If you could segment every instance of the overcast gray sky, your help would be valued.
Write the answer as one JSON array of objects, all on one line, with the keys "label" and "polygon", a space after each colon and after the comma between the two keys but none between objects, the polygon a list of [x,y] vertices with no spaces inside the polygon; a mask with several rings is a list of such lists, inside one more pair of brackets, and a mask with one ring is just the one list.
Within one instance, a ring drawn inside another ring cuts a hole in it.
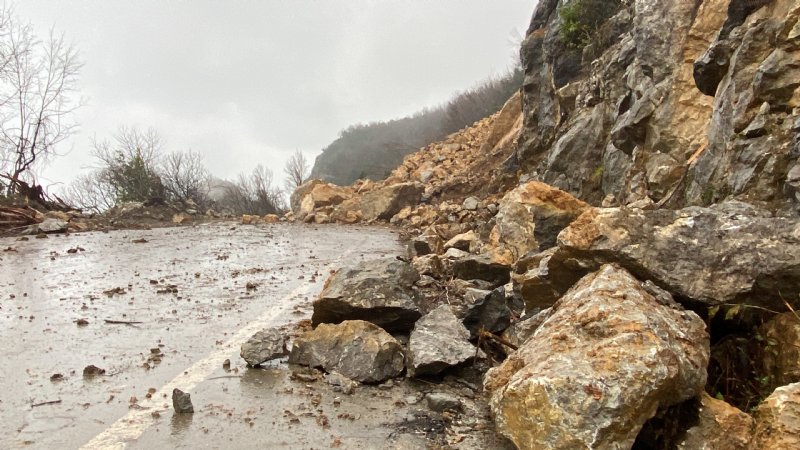
[{"label": "overcast gray sky", "polygon": [[207,166],[216,175],[228,179],[261,163],[280,176],[286,159],[298,148],[311,160],[350,124],[401,117],[429,105],[439,104],[455,93],[490,75],[504,71],[512,63],[513,41],[526,31],[536,0],[393,0],[193,1],[135,0],[17,0],[15,10],[21,20],[30,20],[43,38],[52,26],[76,44],[84,64],[79,85],[86,105],[79,110],[80,131],[60,148],[69,155],[54,159],[39,179],[43,185],[68,181],[94,164],[90,155],[91,137],[108,138],[122,125],[155,128],[165,140],[167,150],[196,150],[204,155]]}]

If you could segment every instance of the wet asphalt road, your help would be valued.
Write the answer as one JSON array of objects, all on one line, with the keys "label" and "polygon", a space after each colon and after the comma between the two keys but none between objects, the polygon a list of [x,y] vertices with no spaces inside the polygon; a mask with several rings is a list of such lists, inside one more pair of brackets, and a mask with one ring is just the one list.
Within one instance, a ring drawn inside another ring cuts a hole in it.
[{"label": "wet asphalt road", "polygon": [[[362,260],[401,253],[396,235],[386,229],[330,226],[318,227],[295,225],[247,226],[215,224],[202,226],[134,231],[95,232],[20,241],[13,238],[0,239],[0,340],[4,357],[0,369],[0,421],[5,432],[0,437],[0,448],[324,448],[379,448],[391,430],[382,424],[396,420],[398,412],[376,406],[376,398],[388,404],[407,394],[402,388],[390,393],[377,387],[361,388],[357,394],[342,400],[327,387],[290,380],[290,371],[280,366],[248,370],[238,354],[240,342],[262,328],[287,324],[310,316],[310,303],[332,269]],[[175,385],[192,393],[196,413],[189,416],[173,415],[168,394]],[[83,369],[90,364],[106,370],[101,376],[84,376]],[[232,361],[230,371],[221,366],[225,359]]]}]

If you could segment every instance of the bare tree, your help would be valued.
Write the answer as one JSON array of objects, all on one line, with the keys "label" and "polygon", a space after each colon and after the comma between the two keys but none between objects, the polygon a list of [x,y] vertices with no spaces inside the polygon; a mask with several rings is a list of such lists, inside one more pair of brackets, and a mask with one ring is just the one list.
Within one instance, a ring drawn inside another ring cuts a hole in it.
[{"label": "bare tree", "polygon": [[208,206],[209,174],[203,163],[203,157],[198,153],[191,151],[177,151],[169,154],[164,158],[161,174],[165,189],[170,199],[185,202],[190,200],[202,207]]},{"label": "bare tree", "polygon": [[271,171],[259,164],[250,175],[240,174],[237,183],[226,185],[224,197],[218,201],[217,205],[220,209],[229,211],[235,214],[255,214],[259,215],[280,213],[286,209],[282,191],[273,186],[273,175]]},{"label": "bare tree", "polygon": [[2,169],[10,181],[6,193],[12,194],[25,187],[23,179],[31,179],[36,165],[43,163],[54,154],[56,146],[74,132],[76,126],[71,117],[77,106],[72,97],[76,90],[77,75],[81,67],[76,49],[66,41],[64,36],[51,32],[47,40],[41,41],[37,39],[30,24],[16,24],[8,7],[2,7],[0,14],[0,93],[0,146],[3,152]]},{"label": "bare tree", "polygon": [[298,187],[306,181],[310,171],[310,167],[303,153],[299,150],[295,150],[294,154],[289,159],[284,167],[284,171],[286,178],[284,182],[287,194],[290,194]]},{"label": "bare tree", "polygon": [[95,141],[93,154],[101,163],[100,172],[101,180],[110,186],[117,202],[138,201],[143,202],[148,201],[163,200],[165,191],[161,177],[158,170],[162,147],[162,142],[160,137],[154,129],[141,130],[137,128],[121,127],[114,137],[114,141]]},{"label": "bare tree", "polygon": [[99,171],[95,171],[87,174],[83,174],[74,179],[62,193],[63,200],[67,204],[85,211],[90,211],[96,213],[100,213],[111,208],[116,204],[114,192],[111,186],[105,182],[103,174]]}]

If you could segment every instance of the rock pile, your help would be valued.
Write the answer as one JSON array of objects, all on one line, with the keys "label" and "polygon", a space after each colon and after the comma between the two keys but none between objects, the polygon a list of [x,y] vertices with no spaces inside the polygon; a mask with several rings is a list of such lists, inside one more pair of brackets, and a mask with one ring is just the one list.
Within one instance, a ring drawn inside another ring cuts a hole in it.
[{"label": "rock pile", "polygon": [[371,273],[364,268],[336,273],[315,305],[315,325],[361,319],[411,338],[404,351],[407,375],[438,376],[457,369],[471,356],[484,354],[503,361],[485,374],[484,385],[498,429],[520,448],[729,448],[750,449],[795,448],[800,440],[797,420],[800,332],[800,162],[800,85],[792,74],[799,63],[800,9],[793,0],[623,1],[582,52],[567,47],[560,30],[559,0],[541,0],[522,49],[526,77],[523,89],[497,114],[409,156],[385,181],[362,180],[346,188],[309,181],[292,198],[293,218],[312,223],[389,221],[409,232],[408,264],[398,262]]},{"label": "rock pile", "polygon": [[340,187],[317,180],[311,180],[294,191],[290,202],[292,210],[287,218],[312,223],[350,223],[384,220],[418,230],[431,225],[445,223],[478,223],[489,219],[497,207],[497,199],[494,193],[504,190],[508,182],[501,164],[513,151],[522,123],[521,96],[517,94],[509,100],[500,112],[450,136],[445,141],[432,144],[406,157],[401,165],[382,181],[361,180],[348,187]]}]

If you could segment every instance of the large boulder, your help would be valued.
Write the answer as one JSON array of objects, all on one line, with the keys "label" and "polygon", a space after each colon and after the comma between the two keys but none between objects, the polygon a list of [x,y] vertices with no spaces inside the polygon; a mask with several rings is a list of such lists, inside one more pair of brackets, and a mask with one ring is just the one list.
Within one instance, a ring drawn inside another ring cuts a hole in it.
[{"label": "large boulder", "polygon": [[495,226],[491,234],[491,242],[495,247],[495,254],[509,253],[509,263],[531,251],[540,251],[555,246],[557,234],[582,213],[591,206],[565,192],[540,182],[530,181],[508,192],[499,203],[499,210],[495,218]]},{"label": "large boulder", "polygon": [[554,306],[551,314],[519,350],[513,353],[500,366],[489,371],[484,380],[484,387],[492,393],[490,403],[499,431],[508,437],[520,448],[572,449],[577,448],[609,449],[630,448],[643,424],[654,415],[659,408],[671,406],[697,396],[704,388],[709,357],[709,337],[702,319],[692,312],[681,309],[665,292],[656,297],[624,269],[607,264],[597,272],[584,277]]},{"label": "large boulder", "polygon": [[301,204],[305,196],[316,186],[325,183],[321,180],[317,179],[312,179],[302,184],[296,188],[293,192],[290,197],[290,203],[291,211],[295,213],[295,215],[299,215],[300,211]]},{"label": "large boulder", "polygon": [[361,203],[361,209],[364,220],[368,221],[377,220],[388,220],[407,206],[413,206],[418,204],[424,191],[424,186],[419,183],[398,183],[368,192],[362,196]]},{"label": "large boulder", "polygon": [[317,208],[322,208],[328,206],[334,206],[339,204],[350,198],[353,194],[350,188],[346,188],[327,183],[319,183],[312,186],[303,197],[300,202],[299,210],[297,213],[298,217],[302,218],[310,214],[314,213]]},{"label": "large boulder", "polygon": [[559,252],[563,252],[564,259],[578,259],[598,266],[607,263],[619,264],[641,279],[649,279],[681,299],[711,305],[745,302],[784,308],[783,299],[797,299],[800,294],[800,220],[780,217],[771,217],[746,204],[731,202],[709,208],[691,207],[680,210],[645,210],[625,208],[594,209],[586,212],[559,235]]},{"label": "large boulder", "polygon": [[381,328],[369,322],[357,320],[350,320],[335,325],[321,324],[315,329],[305,333],[296,339],[289,357],[289,363],[321,368],[327,372],[336,371],[348,378],[364,383],[378,383],[400,375],[404,369],[405,356],[401,344]]},{"label": "large boulder", "polygon": [[67,231],[70,222],[55,218],[45,218],[42,222],[38,224],[38,233],[62,233]]},{"label": "large boulder", "polygon": [[436,375],[448,368],[464,363],[475,356],[475,349],[468,341],[470,334],[464,326],[453,313],[449,305],[441,305],[417,321],[416,325],[410,335],[408,364],[409,374],[413,376]]},{"label": "large boulder", "polygon": [[251,366],[256,366],[268,361],[286,356],[289,352],[287,347],[288,337],[286,333],[282,330],[273,328],[260,331],[255,334],[241,346],[240,356]]},{"label": "large boulder", "polygon": [[395,258],[384,258],[363,262],[353,267],[339,270],[328,279],[319,297],[313,304],[312,322],[315,326],[322,323],[337,323],[347,320],[367,320],[392,332],[408,332],[422,315],[413,286],[420,277],[418,273],[410,264]]},{"label": "large boulder", "polygon": [[800,448],[800,383],[794,383],[777,389],[759,405],[755,412],[756,430],[751,448],[761,450],[772,450],[795,449]]}]

